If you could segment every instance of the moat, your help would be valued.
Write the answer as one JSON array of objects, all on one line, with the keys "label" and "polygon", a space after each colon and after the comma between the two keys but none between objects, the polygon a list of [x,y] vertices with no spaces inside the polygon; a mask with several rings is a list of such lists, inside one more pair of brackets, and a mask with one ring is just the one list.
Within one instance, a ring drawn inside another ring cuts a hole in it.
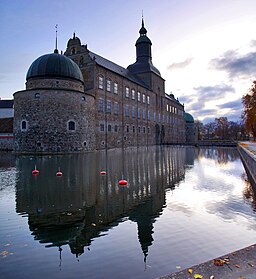
[{"label": "moat", "polygon": [[[205,148],[162,146],[119,149],[84,154],[32,156],[16,156],[11,153],[0,153],[0,278],[102,278],[153,278],[185,268],[255,243],[256,221],[256,197],[248,180],[237,150],[233,148]],[[118,182],[122,177],[128,181],[128,186],[119,186]],[[38,176],[31,175],[35,164],[40,172]],[[59,167],[63,173],[62,177],[55,177]],[[99,175],[102,170],[106,171],[106,175]]]}]

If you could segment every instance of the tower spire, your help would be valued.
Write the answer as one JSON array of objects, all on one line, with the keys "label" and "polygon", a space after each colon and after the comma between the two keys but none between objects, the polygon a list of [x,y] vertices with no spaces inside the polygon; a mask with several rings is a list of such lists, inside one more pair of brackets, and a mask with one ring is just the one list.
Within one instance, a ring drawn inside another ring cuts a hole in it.
[{"label": "tower spire", "polygon": [[57,35],[58,29],[57,31],[58,25],[57,23],[55,26],[55,28],[56,32],[55,30],[56,34],[55,47],[54,53],[58,53],[57,42]]}]

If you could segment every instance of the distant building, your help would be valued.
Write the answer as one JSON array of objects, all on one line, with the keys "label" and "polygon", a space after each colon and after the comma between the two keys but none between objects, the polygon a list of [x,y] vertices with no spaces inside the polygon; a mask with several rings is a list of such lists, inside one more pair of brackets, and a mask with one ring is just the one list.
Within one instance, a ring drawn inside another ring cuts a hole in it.
[{"label": "distant building", "polygon": [[0,150],[12,150],[13,148],[14,137],[13,136],[13,119],[14,111],[13,104],[13,100],[1,100],[0,98]]},{"label": "distant building", "polygon": [[186,143],[189,144],[194,144],[198,143],[198,132],[197,127],[194,120],[193,116],[190,114],[185,112],[184,114],[184,118],[186,122]]},{"label": "distant building", "polygon": [[152,64],[151,42],[147,35],[143,20],[136,45],[136,62],[124,68],[90,51],[86,45],[82,45],[80,39],[74,34],[67,44],[67,48],[64,55],[59,54],[57,49],[52,53],[41,56],[32,63],[27,73],[26,80],[26,90],[14,92],[14,121],[15,151],[20,152],[77,152],[125,146],[135,146],[161,144],[185,144],[185,130],[184,107],[172,94],[165,94],[165,81],[156,67]]},{"label": "distant building", "polygon": [[12,100],[1,100],[0,98],[0,119],[5,118],[13,118],[14,114],[14,110],[13,105],[14,101]]}]

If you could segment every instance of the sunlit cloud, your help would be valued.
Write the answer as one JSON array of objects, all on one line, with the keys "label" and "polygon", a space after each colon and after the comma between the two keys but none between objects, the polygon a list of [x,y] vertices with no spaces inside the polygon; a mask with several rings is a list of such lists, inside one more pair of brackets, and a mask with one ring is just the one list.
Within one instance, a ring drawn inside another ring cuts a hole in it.
[{"label": "sunlit cloud", "polygon": [[168,70],[172,70],[185,68],[186,67],[192,62],[193,58],[191,57],[188,58],[181,62],[177,62],[173,63],[168,66],[167,67]]}]

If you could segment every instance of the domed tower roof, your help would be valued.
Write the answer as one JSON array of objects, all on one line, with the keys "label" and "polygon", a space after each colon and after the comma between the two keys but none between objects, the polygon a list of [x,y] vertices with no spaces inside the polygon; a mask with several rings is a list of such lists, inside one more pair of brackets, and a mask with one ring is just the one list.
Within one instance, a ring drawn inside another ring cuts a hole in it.
[{"label": "domed tower roof", "polygon": [[79,67],[74,61],[64,55],[59,54],[55,49],[54,53],[42,55],[33,62],[29,68],[26,77],[27,81],[32,78],[65,78],[74,79],[80,81],[84,84],[83,76]]},{"label": "domed tower roof", "polygon": [[148,44],[152,45],[151,41],[147,36],[147,31],[145,27],[144,26],[144,21],[142,17],[142,25],[140,31],[139,29],[140,36],[137,40],[135,45],[137,46],[137,44],[142,43],[150,43]]},{"label": "domed tower roof", "polygon": [[185,112],[184,114],[184,118],[187,123],[194,123],[194,119],[192,115],[188,113]]}]

